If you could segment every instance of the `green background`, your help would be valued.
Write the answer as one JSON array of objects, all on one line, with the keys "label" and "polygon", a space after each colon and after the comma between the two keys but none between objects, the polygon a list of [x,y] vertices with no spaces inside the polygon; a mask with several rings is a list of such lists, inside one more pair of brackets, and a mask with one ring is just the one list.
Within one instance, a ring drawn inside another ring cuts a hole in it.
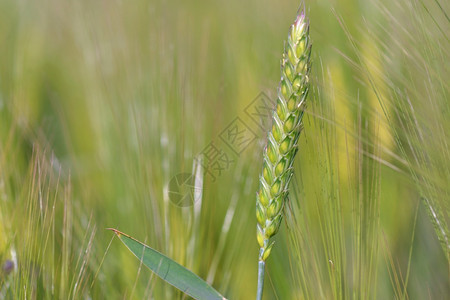
[{"label": "green background", "polygon": [[[142,241],[195,272],[229,299],[253,299],[256,292],[258,246],[256,240],[255,198],[266,136],[245,111],[261,92],[275,102],[283,44],[300,3],[296,1],[55,1],[0,1],[0,259],[14,261],[15,269],[0,276],[0,297],[36,299],[72,298],[115,299],[176,299],[184,296],[151,273],[105,228],[114,227]],[[286,217],[267,265],[265,299],[445,299],[450,294],[447,232],[450,172],[449,63],[450,6],[447,1],[321,0],[305,2],[313,48],[312,84]],[[171,179],[179,173],[196,173],[195,205],[180,208],[172,203],[168,187]],[[220,137],[237,117],[253,131],[255,139],[237,156]],[[222,172],[202,168],[198,156],[211,142],[234,159]]]}]

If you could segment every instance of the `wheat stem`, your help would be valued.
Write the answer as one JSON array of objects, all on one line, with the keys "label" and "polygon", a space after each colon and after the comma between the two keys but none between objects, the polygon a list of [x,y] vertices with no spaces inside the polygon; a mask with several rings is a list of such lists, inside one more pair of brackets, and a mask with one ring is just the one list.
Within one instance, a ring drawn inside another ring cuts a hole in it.
[{"label": "wheat stem", "polygon": [[265,265],[265,261],[260,260],[258,264],[258,279],[257,296],[256,300],[261,300],[262,298],[264,283]]}]

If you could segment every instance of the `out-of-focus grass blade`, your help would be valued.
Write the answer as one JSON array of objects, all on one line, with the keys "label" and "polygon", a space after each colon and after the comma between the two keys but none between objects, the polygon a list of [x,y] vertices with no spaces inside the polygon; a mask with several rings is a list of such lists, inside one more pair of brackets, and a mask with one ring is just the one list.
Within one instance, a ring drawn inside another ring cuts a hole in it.
[{"label": "out-of-focus grass blade", "polygon": [[128,235],[121,232],[115,229],[109,228],[109,230],[112,230],[135,256],[142,261],[142,263],[164,280],[178,289],[192,297],[199,300],[220,299],[226,299],[202,279],[198,276],[176,262],[155,250]]}]

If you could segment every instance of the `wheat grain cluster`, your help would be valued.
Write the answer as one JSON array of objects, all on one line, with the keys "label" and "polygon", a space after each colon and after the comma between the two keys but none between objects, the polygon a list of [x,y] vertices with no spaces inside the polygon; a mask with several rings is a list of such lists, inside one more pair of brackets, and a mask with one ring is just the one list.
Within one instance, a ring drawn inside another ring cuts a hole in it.
[{"label": "wheat grain cluster", "polygon": [[257,195],[256,207],[257,225],[257,238],[260,248],[259,261],[265,261],[269,255],[273,245],[269,239],[276,234],[280,226],[283,208],[288,196],[288,189],[290,180],[293,174],[293,162],[298,149],[298,141],[302,128],[302,119],[309,87],[309,74],[311,67],[310,57],[311,47],[309,36],[309,23],[302,11],[297,17],[296,21],[291,25],[281,64],[282,75],[278,91],[278,97],[276,107],[272,115],[272,127],[268,134],[267,143],[263,155],[264,162],[260,180],[260,186]]}]

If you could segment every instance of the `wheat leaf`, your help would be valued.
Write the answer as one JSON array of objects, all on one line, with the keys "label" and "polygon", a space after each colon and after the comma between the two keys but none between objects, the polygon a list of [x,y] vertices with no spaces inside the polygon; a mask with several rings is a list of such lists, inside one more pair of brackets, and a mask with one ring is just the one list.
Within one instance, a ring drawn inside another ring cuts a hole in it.
[{"label": "wheat leaf", "polygon": [[224,297],[197,275],[190,271],[173,260],[126,234],[123,233],[115,229],[109,228],[109,230],[112,230],[132,253],[146,266],[155,273],[162,279],[193,298],[200,300],[225,299]]}]

